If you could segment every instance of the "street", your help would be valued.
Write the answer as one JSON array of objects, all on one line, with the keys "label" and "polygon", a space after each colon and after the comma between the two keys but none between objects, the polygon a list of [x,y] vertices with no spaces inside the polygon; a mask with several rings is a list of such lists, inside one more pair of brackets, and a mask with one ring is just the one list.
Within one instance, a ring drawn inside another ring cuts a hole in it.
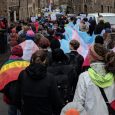
[{"label": "street", "polygon": [[3,98],[1,97],[3,97],[1,93],[0,96],[0,115],[7,115],[7,110],[8,112],[7,108],[8,109],[6,104],[3,102]]}]

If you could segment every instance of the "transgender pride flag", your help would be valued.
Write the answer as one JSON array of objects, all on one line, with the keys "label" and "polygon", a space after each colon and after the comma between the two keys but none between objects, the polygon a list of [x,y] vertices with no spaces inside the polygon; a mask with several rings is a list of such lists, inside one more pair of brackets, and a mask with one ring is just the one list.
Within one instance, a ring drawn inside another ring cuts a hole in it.
[{"label": "transgender pride flag", "polygon": [[70,52],[69,47],[69,42],[73,39],[77,40],[78,42],[79,40],[80,46],[78,50],[79,54],[81,54],[85,59],[88,53],[89,47],[90,45],[86,43],[85,42],[79,35],[78,32],[69,26],[66,26],[65,29],[65,40],[63,40],[59,43],[61,43],[61,49],[63,49],[65,53],[69,53]]},{"label": "transgender pride flag", "polygon": [[79,41],[80,45],[80,46],[77,51],[80,53],[78,54],[81,54],[85,59],[88,53],[89,48],[90,46],[84,42],[82,38],[79,36],[77,31],[73,30],[73,34],[72,39],[74,39],[78,41]]}]

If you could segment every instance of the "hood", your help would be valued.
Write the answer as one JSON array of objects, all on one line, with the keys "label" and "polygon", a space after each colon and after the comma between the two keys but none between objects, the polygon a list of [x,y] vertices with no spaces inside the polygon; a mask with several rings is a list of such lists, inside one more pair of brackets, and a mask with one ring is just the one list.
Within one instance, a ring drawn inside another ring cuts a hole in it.
[{"label": "hood", "polygon": [[101,75],[93,69],[91,67],[88,71],[90,77],[93,83],[99,87],[104,88],[108,87],[112,85],[114,81],[114,77],[112,73],[108,73],[104,76]]},{"label": "hood", "polygon": [[105,67],[105,63],[100,61],[101,62],[94,62],[90,64],[90,67],[98,73],[99,75],[104,76],[108,73],[106,72]]},{"label": "hood", "polygon": [[47,69],[45,65],[37,64],[29,64],[31,65],[27,67],[26,70],[27,73],[29,77],[32,77],[30,78],[40,80],[43,79],[45,76],[46,78],[46,75]]},{"label": "hood", "polygon": [[9,57],[9,60],[22,60],[22,58],[18,56],[12,55]]}]

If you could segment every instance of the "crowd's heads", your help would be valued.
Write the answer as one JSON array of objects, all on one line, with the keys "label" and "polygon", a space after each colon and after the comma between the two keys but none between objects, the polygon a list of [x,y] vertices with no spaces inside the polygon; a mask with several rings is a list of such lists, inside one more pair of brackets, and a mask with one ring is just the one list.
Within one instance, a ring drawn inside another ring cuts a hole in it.
[{"label": "crowd's heads", "polygon": [[36,44],[39,44],[40,39],[44,38],[44,37],[41,33],[37,33],[35,36],[35,40],[34,40]]},{"label": "crowd's heads", "polygon": [[88,22],[88,18],[83,18],[84,23],[85,22]]},{"label": "crowd's heads", "polygon": [[107,50],[100,44],[96,43],[92,46],[91,47],[89,53],[90,51],[89,56],[90,54],[89,58],[90,56],[90,61],[104,61],[104,57],[107,52]]},{"label": "crowd's heads", "polygon": [[103,16],[101,15],[99,15],[98,20],[98,22],[104,22]]},{"label": "crowd's heads", "polygon": [[16,28],[14,28],[10,31],[13,33],[16,33]]},{"label": "crowd's heads", "polygon": [[50,46],[51,50],[56,50],[54,49],[60,48],[61,44],[60,44],[59,40],[54,39],[52,40],[51,41],[51,45]]},{"label": "crowd's heads", "polygon": [[33,64],[46,64],[47,60],[47,52],[43,50],[39,50],[37,51],[32,55],[30,63]]},{"label": "crowd's heads", "polygon": [[66,55],[65,55],[63,50],[59,48],[54,50],[53,49],[52,56],[53,60],[56,62],[63,62],[67,60],[67,59]]},{"label": "crowd's heads", "polygon": [[115,52],[109,51],[111,52],[106,53],[104,60],[105,60],[106,65],[105,70],[106,68],[107,72],[111,72],[115,74]]},{"label": "crowd's heads", "polygon": [[111,28],[111,24],[109,22],[105,22],[104,25],[105,30],[107,28]]},{"label": "crowd's heads", "polygon": [[47,31],[47,33],[51,36],[55,35],[54,34],[54,30],[49,28]]},{"label": "crowd's heads", "polygon": [[103,45],[99,44],[94,44],[90,49],[89,53],[89,57],[91,64],[92,62],[96,62],[100,61],[105,63],[106,67],[105,68],[107,72],[110,72],[115,73],[115,53],[111,51],[109,51],[105,48],[104,47]]},{"label": "crowd's heads", "polygon": [[28,30],[26,34],[26,39],[32,39],[32,41],[35,37],[35,33],[31,30]]},{"label": "crowd's heads", "polygon": [[80,44],[77,40],[71,40],[70,43],[70,49],[73,50],[77,50],[79,48]]},{"label": "crowd's heads", "polygon": [[81,23],[80,26],[80,30],[83,32],[88,32],[89,31],[89,27],[85,24]]},{"label": "crowd's heads", "polygon": [[75,18],[74,17],[70,17],[70,21],[72,21],[73,22]]},{"label": "crowd's heads", "polygon": [[43,49],[48,49],[46,48],[50,47],[50,41],[46,38],[41,38],[38,43],[38,46]]},{"label": "crowd's heads", "polygon": [[104,33],[103,38],[104,38],[104,42],[107,43],[107,48],[109,49],[113,49],[115,47],[115,43],[114,36],[111,32],[111,34],[109,33]]},{"label": "crowd's heads", "polygon": [[22,57],[23,55],[23,50],[21,46],[17,45],[18,46],[14,46],[11,51],[11,55],[18,56],[18,57]]},{"label": "crowd's heads", "polygon": [[95,42],[95,43],[104,44],[104,40],[102,36],[98,35],[97,37],[96,35]]},{"label": "crowd's heads", "polygon": [[29,26],[25,25],[23,26],[22,27],[22,31],[23,29],[25,33],[26,32],[30,29]]}]

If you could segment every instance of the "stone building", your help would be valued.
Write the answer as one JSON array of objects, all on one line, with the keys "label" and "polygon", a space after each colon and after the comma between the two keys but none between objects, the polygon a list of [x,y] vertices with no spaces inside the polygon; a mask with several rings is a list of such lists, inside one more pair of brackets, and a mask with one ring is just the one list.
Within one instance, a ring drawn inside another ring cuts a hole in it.
[{"label": "stone building", "polygon": [[87,13],[102,12],[107,12],[105,13],[110,12],[115,12],[115,0],[54,0],[54,5],[60,6],[64,5],[67,6],[67,13],[75,13],[77,14],[83,12],[83,13]]},{"label": "stone building", "polygon": [[29,16],[28,5],[28,0],[20,0],[20,4],[19,13],[19,19],[25,19]]},{"label": "stone building", "polygon": [[0,3],[0,16],[2,16],[6,18],[10,21],[17,21],[15,20],[19,19],[19,0],[1,0]]},{"label": "stone building", "polygon": [[7,3],[9,11],[8,14],[9,12],[10,20],[13,21],[17,21],[19,19],[19,15],[20,1],[18,0],[8,0],[8,3]]},{"label": "stone building", "polygon": [[96,12],[103,13],[103,12],[107,13],[112,12],[110,13],[115,12],[115,0],[72,0],[72,2],[73,6],[72,4],[74,12],[77,13],[77,14],[81,12],[86,13],[92,13]]},{"label": "stone building", "polygon": [[0,3],[0,16],[8,17],[7,16],[7,1],[5,0],[1,0]]}]

